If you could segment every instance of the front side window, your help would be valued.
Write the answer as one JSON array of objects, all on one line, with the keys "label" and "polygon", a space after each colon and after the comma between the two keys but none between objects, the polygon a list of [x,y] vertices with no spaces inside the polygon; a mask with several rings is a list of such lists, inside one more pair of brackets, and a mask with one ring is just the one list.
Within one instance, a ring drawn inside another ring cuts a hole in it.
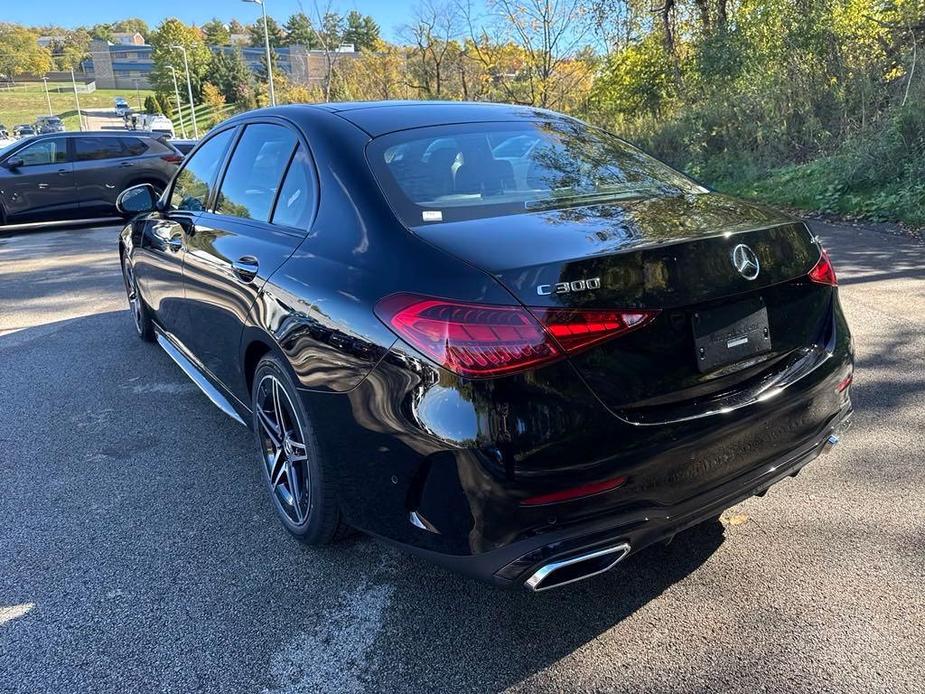
[{"label": "front side window", "polygon": [[613,202],[622,200],[704,192],[703,188],[676,171],[608,133],[568,118],[525,122],[509,121],[440,126],[407,130],[379,137],[369,144],[367,154],[372,169],[399,217],[409,226],[523,213],[535,210]]},{"label": "front side window", "polygon": [[312,164],[305,147],[299,144],[282,184],[272,219],[272,223],[304,230],[308,229],[314,208],[315,188]]},{"label": "front side window", "polygon": [[246,127],[232,155],[219,191],[215,212],[219,214],[244,218],[264,222],[268,221],[270,213],[282,177],[297,141],[295,135],[286,127],[257,123]]},{"label": "front side window", "polygon": [[67,160],[67,144],[65,140],[61,139],[51,139],[34,143],[26,147],[18,152],[18,156],[24,161],[23,166],[33,166],[65,163]]},{"label": "front side window", "polygon": [[231,140],[234,130],[228,129],[217,134],[204,143],[186,162],[185,166],[177,175],[171,195],[170,204],[171,209],[178,210],[201,211],[205,208],[218,168],[224,157],[225,152]]},{"label": "front side window", "polygon": [[120,138],[112,137],[77,137],[75,144],[75,151],[76,161],[89,161],[119,158],[126,156],[126,154],[123,150]]}]

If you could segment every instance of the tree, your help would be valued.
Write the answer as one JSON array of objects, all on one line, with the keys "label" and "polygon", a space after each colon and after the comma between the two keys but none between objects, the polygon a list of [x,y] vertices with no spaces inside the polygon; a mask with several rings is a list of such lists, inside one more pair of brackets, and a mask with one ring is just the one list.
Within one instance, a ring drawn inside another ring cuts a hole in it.
[{"label": "tree", "polygon": [[227,103],[239,104],[245,102],[252,89],[253,76],[244,59],[240,48],[220,50],[214,54],[210,71],[210,81],[219,89]]},{"label": "tree", "polygon": [[371,50],[376,45],[380,37],[380,27],[372,17],[362,15],[354,9],[347,14],[345,21],[345,27],[339,42],[353,44],[357,51]]},{"label": "tree", "polygon": [[64,40],[54,53],[54,61],[57,69],[66,71],[77,68],[89,55],[90,35],[86,30],[78,28],[72,31],[66,31]]},{"label": "tree", "polygon": [[287,34],[285,44],[291,46],[298,45],[310,49],[315,49],[320,47],[320,43],[317,37],[315,30],[309,17],[303,12],[299,12],[290,16],[285,26]]},{"label": "tree", "polygon": [[92,39],[95,39],[112,42],[113,38],[113,31],[110,24],[100,23],[101,24],[96,24],[90,27],[88,31]]},{"label": "tree", "polygon": [[151,34],[150,43],[153,48],[152,56],[153,66],[149,78],[156,92],[166,100],[173,92],[173,77],[168,67],[176,68],[178,80],[185,80],[183,52],[174,46],[185,46],[189,63],[190,79],[195,96],[199,93],[200,85],[212,62],[212,54],[206,46],[199,31],[174,18],[169,18],[160,23]]},{"label": "tree", "polygon": [[[264,47],[265,43],[264,20],[262,17],[246,29],[249,36],[249,42],[252,47]],[[267,16],[267,32],[271,48],[281,47],[284,43],[285,36],[282,30],[277,23],[272,17]]]},{"label": "tree", "polygon": [[51,52],[37,44],[38,34],[20,25],[5,23],[0,23],[0,74],[12,82],[14,76],[25,73],[42,74],[49,72],[53,66]]},{"label": "tree", "polygon": [[204,105],[214,110],[222,107],[226,104],[225,99],[218,87],[210,82],[204,82],[202,86],[202,101]]},{"label": "tree", "polygon": [[205,42],[209,46],[226,46],[230,44],[231,38],[229,28],[224,25],[219,19],[214,18],[202,25],[202,30]]},{"label": "tree", "polygon": [[319,23],[320,27],[318,34],[320,43],[331,50],[336,50],[342,41],[345,27],[344,17],[329,8],[321,16]]},{"label": "tree", "polygon": [[[165,107],[165,102],[161,101],[157,95],[158,94],[152,94],[145,97],[143,106],[146,113],[153,114],[165,114],[169,112]],[[170,102],[166,102],[168,106]]]},{"label": "tree", "polygon": [[127,18],[129,19],[120,20],[111,24],[110,27],[113,32],[119,32],[132,33],[136,32],[147,38],[149,31],[149,26],[143,19],[137,18]]},{"label": "tree", "polygon": [[230,34],[245,34],[247,29],[240,21],[233,17],[228,24],[228,29]]},{"label": "tree", "polygon": [[415,98],[416,94],[408,85],[406,77],[406,59],[405,50],[380,40],[357,58],[351,61],[341,70],[340,91],[339,96],[347,100],[377,99],[382,100],[405,99]]},{"label": "tree", "polygon": [[409,84],[426,98],[443,98],[444,94],[449,64],[453,58],[459,55],[459,46],[454,39],[459,33],[460,16],[455,5],[448,2],[436,2],[426,0],[422,5],[417,6],[412,23],[402,28],[402,34],[411,45],[412,60],[409,66]]},{"label": "tree", "polygon": [[[554,95],[568,93],[570,87],[584,81],[585,69],[574,57],[585,44],[594,26],[593,17],[586,4],[587,0],[561,0],[555,3],[548,0],[485,0],[489,15],[476,32],[471,3],[466,8],[466,16],[474,46],[502,46],[506,44],[517,46],[526,60],[518,76],[525,89],[517,95],[519,101],[542,107],[556,107]],[[488,65],[492,51],[477,50],[475,55]],[[509,88],[512,97],[516,91]]]},{"label": "tree", "polygon": [[[258,84],[268,84],[269,80],[269,74],[267,66],[267,60],[265,52],[261,57],[254,71],[254,75]],[[274,81],[274,88],[277,77],[282,74],[278,66],[278,59],[275,51],[270,51],[270,65],[273,71]]]}]

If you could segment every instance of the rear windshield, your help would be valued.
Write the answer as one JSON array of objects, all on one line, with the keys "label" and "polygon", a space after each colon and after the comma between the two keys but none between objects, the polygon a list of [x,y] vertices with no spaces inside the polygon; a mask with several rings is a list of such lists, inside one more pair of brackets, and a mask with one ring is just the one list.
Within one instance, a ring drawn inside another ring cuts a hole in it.
[{"label": "rear windshield", "polygon": [[544,121],[480,123],[431,127],[397,132],[372,140],[368,150],[369,162],[386,195],[399,217],[409,226],[492,217],[540,210],[634,199],[705,192],[696,183],[612,135],[570,119]]}]

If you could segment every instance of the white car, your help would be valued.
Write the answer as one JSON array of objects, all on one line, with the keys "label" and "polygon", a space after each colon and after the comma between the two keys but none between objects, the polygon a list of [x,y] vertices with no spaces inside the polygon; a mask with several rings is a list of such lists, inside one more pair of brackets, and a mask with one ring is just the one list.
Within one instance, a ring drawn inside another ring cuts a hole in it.
[{"label": "white car", "polygon": [[171,120],[162,114],[156,114],[150,115],[146,114],[142,119],[141,126],[145,129],[157,134],[161,134],[166,135],[172,139],[175,135],[174,127]]},{"label": "white car", "polygon": [[117,115],[122,116],[131,111],[131,109],[127,101],[122,97],[116,97],[114,100],[114,105],[115,111]]}]

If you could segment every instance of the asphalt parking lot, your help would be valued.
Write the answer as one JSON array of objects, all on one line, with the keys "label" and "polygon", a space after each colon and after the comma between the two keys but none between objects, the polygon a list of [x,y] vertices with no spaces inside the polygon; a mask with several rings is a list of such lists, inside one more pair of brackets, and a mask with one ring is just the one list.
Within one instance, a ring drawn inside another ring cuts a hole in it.
[{"label": "asphalt parking lot", "polygon": [[0,237],[0,687],[2,692],[636,691],[732,691],[925,692],[925,245],[879,232],[817,224],[835,263],[859,359],[854,389],[856,420],[844,443],[793,479],[725,513],[722,523],[692,529],[667,546],[644,551],[604,577],[540,595],[508,592],[458,577],[360,536],[327,549],[303,548],[280,528],[262,485],[250,434],[211,405],[159,347],[141,343],[133,333],[119,274],[114,227]]}]

